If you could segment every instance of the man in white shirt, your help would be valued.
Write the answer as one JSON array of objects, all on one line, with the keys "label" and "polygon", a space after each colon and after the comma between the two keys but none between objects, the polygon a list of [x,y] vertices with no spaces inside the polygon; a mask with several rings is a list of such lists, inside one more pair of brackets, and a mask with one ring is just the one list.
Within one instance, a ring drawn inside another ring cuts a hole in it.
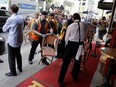
[{"label": "man in white shirt", "polygon": [[[68,26],[66,34],[65,39],[66,46],[63,60],[63,63],[61,67],[60,74],[58,80],[58,84],[61,85],[62,85],[65,78],[66,73],[68,69],[68,67],[70,63],[72,58],[75,58],[78,51],[79,46],[84,44],[84,40],[86,33],[86,31],[84,27],[84,23],[80,22],[81,18],[79,14],[78,13],[74,13],[73,17],[74,21],[74,23],[73,23]],[[80,70],[80,58],[79,60],[75,59],[74,65],[72,70],[72,74],[71,72],[73,79],[73,80],[77,80],[78,79],[78,75]]]},{"label": "man in white shirt", "polygon": [[19,9],[19,7],[15,4],[14,4],[10,6],[11,13],[11,17],[7,19],[7,20],[4,26],[3,25],[3,30],[4,32],[8,32],[9,33],[7,42],[8,46],[8,57],[10,72],[5,74],[7,76],[15,76],[17,75],[16,70],[15,59],[17,62],[17,67],[20,72],[22,72],[22,57],[20,52],[22,41],[23,43],[23,35],[24,21],[22,17],[17,14],[17,13]]}]

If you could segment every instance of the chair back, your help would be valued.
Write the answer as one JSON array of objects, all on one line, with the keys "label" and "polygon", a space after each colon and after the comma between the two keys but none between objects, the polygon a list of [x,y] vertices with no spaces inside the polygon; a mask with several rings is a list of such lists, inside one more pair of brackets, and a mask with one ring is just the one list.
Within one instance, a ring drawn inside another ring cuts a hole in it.
[{"label": "chair back", "polygon": [[93,49],[91,48],[92,44],[93,32],[92,31],[88,31],[86,37],[86,38],[84,42],[84,51],[87,52],[88,50],[89,49]]},{"label": "chair back", "polygon": [[[32,31],[27,31],[25,32],[24,33],[24,45],[25,45],[33,41],[32,37],[31,39]],[[28,40],[28,41],[27,42],[27,40]]]},{"label": "chair back", "polygon": [[42,47],[47,47],[45,46],[51,47],[56,51],[58,43],[58,37],[56,35],[52,34],[47,34],[43,39],[42,43]]},{"label": "chair back", "polygon": [[[56,35],[52,34],[47,34],[43,39],[42,43],[41,52],[41,56],[42,56],[38,64],[40,64],[40,63],[44,58],[48,59],[52,64],[53,59],[57,54],[56,54],[58,42],[58,37]],[[51,56],[52,58],[50,58]]]}]

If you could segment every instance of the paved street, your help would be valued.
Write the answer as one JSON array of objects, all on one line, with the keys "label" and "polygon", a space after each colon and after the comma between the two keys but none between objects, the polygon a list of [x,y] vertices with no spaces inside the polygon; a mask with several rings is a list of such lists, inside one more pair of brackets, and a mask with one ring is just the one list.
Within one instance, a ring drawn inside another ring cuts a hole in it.
[{"label": "paved street", "polygon": [[[41,63],[42,64],[38,65],[38,61],[39,61],[41,57],[40,58],[40,54],[35,54],[34,61],[33,59],[34,64],[30,65],[29,63],[28,65],[28,59],[30,48],[30,46],[31,48],[30,43],[26,45],[23,44],[25,43],[23,43],[21,51],[22,55],[23,68],[23,72],[21,73],[17,71],[17,73],[18,75],[14,77],[12,76],[13,77],[9,77],[5,76],[5,73],[9,72],[8,58],[7,55],[8,57],[7,51],[7,47],[5,52],[4,54],[0,56],[0,59],[4,60],[4,63],[0,63],[0,87],[16,87],[16,86],[27,78],[31,76],[43,68],[47,66]],[[98,73],[99,65],[93,77],[92,81],[90,85],[90,87],[95,87],[99,85],[97,84],[101,85],[103,82],[103,78],[99,72]],[[0,33],[0,35],[2,35],[5,39],[6,41],[7,39],[7,35],[8,37],[7,33]],[[40,50],[39,45],[36,51],[38,52]],[[96,35],[97,35],[98,30],[97,28]],[[56,60],[55,58],[54,60]]]},{"label": "paved street", "polygon": [[[7,42],[8,34],[8,32],[0,32],[0,34],[3,38],[4,36],[5,42]],[[25,48],[31,46],[29,45],[25,45],[24,46],[25,42],[23,42],[22,48]],[[4,53],[5,55],[7,52],[7,44],[5,44],[6,48],[6,49]],[[28,40],[27,39],[27,41],[28,41]]]},{"label": "paved street", "polygon": [[[40,58],[40,54],[35,54],[34,61],[33,60],[34,64],[30,65],[28,63],[28,59],[30,48],[31,47],[30,44],[26,44],[28,45],[23,46],[25,45],[22,45],[21,53],[22,53],[23,68],[23,72],[21,73],[20,74],[17,70],[17,74],[19,74],[15,77],[9,77],[5,76],[5,73],[9,72],[8,57],[7,58],[8,55],[6,50],[6,53],[0,56],[0,59],[4,60],[4,63],[0,63],[0,87],[16,87],[16,85],[17,85],[24,80],[29,77],[36,73],[36,72],[40,70],[44,67],[47,66],[41,63],[42,64],[38,65],[38,62]],[[39,51],[40,49],[38,46],[37,50]],[[2,35],[6,35],[4,34],[2,33]],[[6,36],[5,39],[7,39]],[[1,32],[0,34],[1,36]]]}]

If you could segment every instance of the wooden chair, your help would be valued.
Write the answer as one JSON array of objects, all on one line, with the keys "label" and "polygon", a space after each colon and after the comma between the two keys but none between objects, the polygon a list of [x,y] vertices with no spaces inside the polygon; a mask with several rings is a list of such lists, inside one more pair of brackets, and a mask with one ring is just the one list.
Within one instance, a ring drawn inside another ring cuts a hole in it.
[{"label": "wooden chair", "polygon": [[28,44],[28,43],[32,42],[31,36],[32,32],[31,34],[32,31],[30,31],[27,33],[26,34],[24,37],[24,45]]},{"label": "wooden chair", "polygon": [[[43,38],[42,45],[40,53],[41,51],[41,58],[38,64],[40,64],[40,62],[44,59],[42,58],[47,58],[52,64],[53,59],[57,54],[56,54],[58,42],[58,37],[56,35],[52,34],[48,34]],[[50,58],[51,56],[52,58]]]},{"label": "wooden chair", "polygon": [[[24,38],[25,44],[24,45],[29,43],[33,41],[32,36],[33,33],[37,34],[38,36],[42,36],[42,34],[35,30],[26,30],[24,33]],[[28,43],[27,41],[28,39]]]},{"label": "wooden chair", "polygon": [[82,58],[81,63],[81,70],[84,71],[85,71],[85,63],[87,62],[88,58],[89,55],[92,48],[92,41],[93,35],[93,31],[88,31],[87,34],[86,38],[84,42],[84,56],[82,56],[81,60]]},{"label": "wooden chair", "polygon": [[84,57],[82,58],[83,60],[84,65],[88,59],[88,57],[92,48],[92,42],[93,36],[96,32],[96,26],[92,25],[94,24],[86,23],[88,24],[85,24],[87,30],[86,37],[84,43]]},{"label": "wooden chair", "polygon": [[28,43],[32,42],[31,36],[32,32],[31,30],[25,30],[24,33],[24,45],[28,44]]}]

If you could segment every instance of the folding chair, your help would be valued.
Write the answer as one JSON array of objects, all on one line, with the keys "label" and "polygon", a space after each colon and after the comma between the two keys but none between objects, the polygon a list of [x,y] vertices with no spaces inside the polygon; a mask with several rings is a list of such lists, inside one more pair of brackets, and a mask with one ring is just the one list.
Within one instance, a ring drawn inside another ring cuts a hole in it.
[{"label": "folding chair", "polygon": [[32,31],[25,31],[24,34],[24,45],[28,44],[28,43],[32,42],[31,36],[32,32],[31,34]]},{"label": "folding chair", "polygon": [[[58,42],[58,37],[56,35],[52,34],[48,34],[43,38],[42,45],[40,53],[41,51],[41,58],[38,64],[40,64],[40,62],[44,59],[42,58],[47,58],[52,64],[53,59],[57,54],[56,54]],[[52,58],[50,58],[51,56]]]},{"label": "folding chair", "polygon": [[84,55],[83,60],[84,66],[85,64],[88,59],[88,57],[92,48],[92,42],[93,36],[96,32],[96,26],[92,24],[88,23],[86,24],[85,25],[87,30],[86,37],[84,43]]},{"label": "folding chair", "polygon": [[82,56],[81,65],[81,70],[84,71],[85,71],[85,63],[87,62],[90,52],[92,48],[92,41],[93,35],[93,31],[88,31],[86,38],[86,40],[84,42],[84,56]]},{"label": "folding chair", "polygon": [[92,44],[93,32],[91,31],[89,31],[87,35],[87,38],[84,43],[84,46],[85,58],[87,60],[90,53],[90,51],[92,48]]},{"label": "folding chair", "polygon": [[[29,30],[29,31],[25,33],[24,38],[25,44],[24,45],[33,41],[32,36],[33,33],[37,34],[38,36],[42,36],[42,34],[35,30]],[[26,41],[29,40],[29,42]]]}]

